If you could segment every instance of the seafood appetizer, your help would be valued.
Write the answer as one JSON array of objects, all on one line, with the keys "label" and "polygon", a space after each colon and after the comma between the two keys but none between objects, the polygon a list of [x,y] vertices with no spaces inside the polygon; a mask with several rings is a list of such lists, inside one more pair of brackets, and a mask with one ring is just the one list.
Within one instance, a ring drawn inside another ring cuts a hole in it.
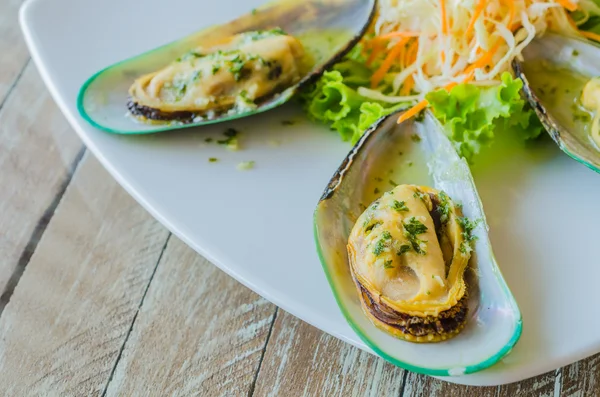
[{"label": "seafood appetizer", "polygon": [[442,191],[423,186],[400,185],[377,200],[359,217],[350,234],[348,245],[348,254],[350,270],[359,292],[364,311],[375,325],[397,337],[416,342],[435,342],[447,339],[457,334],[464,326],[467,316],[467,290],[464,280],[464,274],[470,257],[471,247],[471,222],[462,216],[461,209]]},{"label": "seafood appetizer", "polygon": [[226,121],[266,111],[287,102],[300,89],[315,79],[354,47],[368,27],[375,13],[375,0],[277,0],[223,25],[214,26],[143,54],[108,67],[90,78],[81,88],[78,99],[79,113],[92,125],[109,132],[127,134],[151,133]]},{"label": "seafood appetizer", "polygon": [[[342,313],[355,331],[368,346],[392,363],[425,374],[446,376],[474,372],[492,365],[506,355],[518,340],[521,333],[521,313],[502,276],[494,257],[487,232],[488,228],[482,206],[468,165],[458,154],[445,133],[444,127],[429,110],[421,118],[413,118],[397,124],[404,111],[398,111],[380,119],[368,129],[344,160],[325,189],[314,215],[315,238],[321,262]],[[384,178],[394,187],[388,192],[379,191],[373,184]]]},{"label": "seafood appetizer", "polygon": [[131,113],[154,120],[170,120],[174,119],[192,121],[197,117],[214,118],[218,113],[242,111],[255,108],[257,101],[275,93],[280,92],[298,82],[310,67],[305,61],[305,52],[301,42],[279,29],[274,29],[269,31],[247,32],[226,38],[224,42],[208,48],[197,47],[163,69],[138,78],[129,90],[131,99],[129,106]]}]

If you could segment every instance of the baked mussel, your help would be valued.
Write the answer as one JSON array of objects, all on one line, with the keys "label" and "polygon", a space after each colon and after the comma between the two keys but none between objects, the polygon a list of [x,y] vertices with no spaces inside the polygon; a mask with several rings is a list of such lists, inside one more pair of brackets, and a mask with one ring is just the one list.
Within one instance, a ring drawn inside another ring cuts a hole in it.
[{"label": "baked mussel", "polygon": [[108,67],[94,75],[83,84],[78,97],[78,106],[81,116],[96,127],[109,132],[127,134],[149,133],[227,121],[263,112],[285,103],[302,87],[315,79],[353,48],[367,30],[375,11],[375,0],[278,0],[256,9],[232,21],[208,28],[166,45]]},{"label": "baked mussel", "polygon": [[401,111],[382,118],[367,130],[343,161],[327,185],[314,213],[315,239],[319,256],[334,296],[347,322],[369,349],[395,365],[420,373],[438,376],[454,376],[476,372],[495,364],[510,352],[519,339],[522,328],[521,314],[496,262],[490,242],[485,214],[468,165],[457,153],[438,120],[428,109],[421,116],[396,124]]},{"label": "baked mussel", "polygon": [[462,216],[462,211],[446,193],[426,186],[399,185],[371,204],[358,219],[350,234],[348,245],[348,254],[350,269],[365,313],[377,327],[397,337],[415,342],[435,342],[445,340],[457,334],[465,325],[468,310],[466,285],[464,275],[471,253],[471,221]]}]

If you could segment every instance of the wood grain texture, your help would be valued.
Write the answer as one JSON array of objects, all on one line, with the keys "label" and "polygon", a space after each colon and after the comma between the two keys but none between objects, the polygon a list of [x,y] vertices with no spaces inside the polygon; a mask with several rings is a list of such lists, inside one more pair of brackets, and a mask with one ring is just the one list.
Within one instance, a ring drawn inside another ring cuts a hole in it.
[{"label": "wood grain texture", "polygon": [[275,311],[275,306],[238,283],[196,253],[173,236],[170,241],[142,306],[127,344],[108,389],[107,396],[237,396],[248,395],[258,366]]},{"label": "wood grain texture", "polygon": [[458,397],[462,396],[477,397],[496,397],[498,394],[498,387],[475,387],[452,384],[435,378],[410,372],[407,376],[403,396],[410,397]]},{"label": "wood grain texture", "polygon": [[599,354],[562,368],[560,375],[561,377],[561,383],[560,396],[569,397],[600,396],[600,354]]},{"label": "wood grain texture", "polygon": [[19,26],[18,11],[23,0],[0,0],[0,55],[0,86],[0,109],[5,98],[13,86],[17,78],[24,67],[29,57],[26,47],[23,41]]},{"label": "wood grain texture", "polygon": [[[2,186],[2,196],[0,200],[0,266],[0,295],[4,290],[22,256],[32,254],[25,251],[39,222],[45,222],[42,218],[55,197],[63,189],[63,185],[69,178],[69,170],[82,147],[79,139],[69,126],[47,92],[34,66],[30,64],[0,111],[0,186]],[[0,9],[7,7],[6,0],[0,0]],[[13,55],[0,55],[0,63]],[[6,18],[0,10],[0,19]],[[0,42],[4,39],[0,32]]]},{"label": "wood grain texture", "polygon": [[356,348],[320,331],[283,311],[279,310],[258,376],[254,396],[392,396],[397,397],[401,395],[405,371],[389,364],[383,360]]},{"label": "wood grain texture", "polygon": [[104,389],[167,239],[168,232],[152,218],[120,188],[93,157],[86,157],[82,162],[56,211],[0,320],[0,384],[5,395],[28,396],[99,395]]},{"label": "wood grain texture", "polygon": [[560,380],[561,379],[556,377],[560,370],[556,370],[520,382],[499,386],[499,396],[506,396],[541,397],[559,397],[560,387],[556,379]]}]

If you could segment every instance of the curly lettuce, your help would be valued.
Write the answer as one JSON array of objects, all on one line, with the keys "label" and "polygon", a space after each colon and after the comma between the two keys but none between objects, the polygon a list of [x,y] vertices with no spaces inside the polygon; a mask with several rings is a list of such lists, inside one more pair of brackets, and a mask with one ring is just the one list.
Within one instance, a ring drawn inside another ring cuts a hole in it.
[{"label": "curly lettuce", "polygon": [[[534,139],[542,132],[542,127],[534,113],[521,97],[522,80],[513,78],[509,73],[503,73],[501,85],[489,87],[481,87],[470,84],[459,84],[449,92],[442,90],[429,93],[426,98],[430,103],[432,111],[445,127],[446,133],[453,143],[458,153],[471,163],[483,147],[492,145],[497,127],[509,127],[524,139]],[[301,99],[309,116],[314,119],[326,123],[340,134],[341,138],[354,144],[371,124],[381,117],[409,106],[409,104],[392,104],[374,101],[363,97],[355,89],[360,86],[368,86],[371,72],[363,63],[348,59],[329,70],[302,95]]]},{"label": "curly lettuce", "polygon": [[486,87],[480,87],[470,84],[461,84],[454,87],[450,92],[439,90],[426,95],[434,115],[440,120],[445,127],[446,133],[454,145],[459,154],[471,162],[484,146],[492,145],[496,129],[501,125],[503,130],[515,131],[524,139],[532,139],[538,137],[542,131],[542,127],[534,113],[526,104],[520,93],[523,84],[520,79],[515,79],[506,71],[501,77],[502,84],[496,86]]},{"label": "curly lettuce", "polygon": [[320,79],[302,94],[301,99],[308,114],[311,118],[325,123],[338,132],[344,141],[349,141],[353,144],[357,142],[367,128],[381,117],[407,106],[407,104],[392,104],[370,100],[358,94],[356,87],[368,85],[370,80],[371,72],[363,63],[348,59],[335,65],[332,70],[326,71]]}]

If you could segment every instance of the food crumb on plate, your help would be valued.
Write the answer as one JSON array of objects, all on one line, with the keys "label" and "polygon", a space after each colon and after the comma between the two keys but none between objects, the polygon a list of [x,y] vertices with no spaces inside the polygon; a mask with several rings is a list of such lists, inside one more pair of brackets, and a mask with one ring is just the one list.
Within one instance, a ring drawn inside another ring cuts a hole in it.
[{"label": "food crumb on plate", "polygon": [[241,171],[245,170],[249,170],[254,168],[255,162],[256,161],[245,161],[239,163],[236,168]]}]

